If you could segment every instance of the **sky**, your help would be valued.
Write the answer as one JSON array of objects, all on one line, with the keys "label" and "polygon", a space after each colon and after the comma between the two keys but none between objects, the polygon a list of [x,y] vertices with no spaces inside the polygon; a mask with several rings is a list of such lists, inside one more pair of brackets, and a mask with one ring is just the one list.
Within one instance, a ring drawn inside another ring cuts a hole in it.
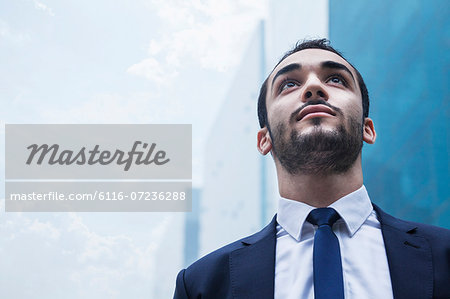
[{"label": "sky", "polygon": [[[267,12],[267,2],[252,0],[221,1],[217,0],[195,1],[168,0],[110,1],[0,0],[0,144],[0,177],[4,183],[4,136],[5,124],[36,123],[162,123],[193,124],[193,182],[196,187],[202,186],[204,146],[209,134],[214,134],[213,122],[220,108],[249,40],[250,35]],[[1,201],[0,226],[0,298],[134,298],[149,297],[156,281],[154,276],[155,254],[161,247],[168,233],[181,218],[182,214],[170,213],[4,213],[4,201]],[[4,184],[0,188],[0,196],[4,198]]]},{"label": "sky", "polygon": [[1,123],[193,123],[193,167],[194,184],[201,184],[202,151],[213,121],[248,42],[248,38],[266,12],[264,1],[180,1],[176,0],[118,1],[22,1],[2,1],[0,15],[0,46],[2,67],[0,71],[1,105]]}]

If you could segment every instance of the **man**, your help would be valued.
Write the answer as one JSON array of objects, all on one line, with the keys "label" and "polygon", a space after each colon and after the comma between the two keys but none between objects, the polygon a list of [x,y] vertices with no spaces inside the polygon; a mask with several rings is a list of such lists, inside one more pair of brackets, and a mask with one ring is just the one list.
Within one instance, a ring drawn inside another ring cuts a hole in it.
[{"label": "man", "polygon": [[300,43],[280,60],[262,86],[258,102],[258,115],[261,128],[257,135],[257,148],[263,155],[272,154],[276,167],[280,195],[278,212],[270,224],[258,233],[228,245],[204,257],[178,274],[174,298],[383,298],[450,298],[450,230],[399,220],[385,213],[371,202],[364,186],[361,162],[361,150],[363,141],[370,144],[375,143],[376,135],[373,122],[369,117],[369,99],[367,89],[359,72],[324,40],[314,40]]}]

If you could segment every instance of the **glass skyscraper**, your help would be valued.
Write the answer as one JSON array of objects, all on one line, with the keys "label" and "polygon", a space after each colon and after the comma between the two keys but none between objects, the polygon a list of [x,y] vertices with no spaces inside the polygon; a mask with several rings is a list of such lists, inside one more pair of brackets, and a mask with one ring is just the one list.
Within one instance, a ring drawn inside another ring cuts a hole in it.
[{"label": "glass skyscraper", "polygon": [[333,46],[342,51],[345,57],[358,68],[364,78],[370,94],[370,116],[374,121],[378,136],[376,145],[364,145],[363,162],[365,184],[373,201],[379,204],[385,210],[400,218],[443,226],[450,229],[449,126],[449,74],[450,46],[449,13],[450,1],[426,1],[417,0],[399,1],[367,1],[347,0],[345,1],[329,1],[329,36]]}]

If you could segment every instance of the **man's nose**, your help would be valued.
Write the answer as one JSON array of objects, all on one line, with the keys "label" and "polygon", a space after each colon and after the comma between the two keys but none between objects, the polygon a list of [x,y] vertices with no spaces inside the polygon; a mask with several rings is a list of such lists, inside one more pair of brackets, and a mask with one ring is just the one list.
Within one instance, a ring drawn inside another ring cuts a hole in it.
[{"label": "man's nose", "polygon": [[302,101],[305,102],[312,100],[316,100],[321,99],[327,101],[328,99],[328,95],[321,81],[318,77],[314,76],[310,76],[312,77],[309,77],[306,83],[305,82],[304,90],[302,94]]}]

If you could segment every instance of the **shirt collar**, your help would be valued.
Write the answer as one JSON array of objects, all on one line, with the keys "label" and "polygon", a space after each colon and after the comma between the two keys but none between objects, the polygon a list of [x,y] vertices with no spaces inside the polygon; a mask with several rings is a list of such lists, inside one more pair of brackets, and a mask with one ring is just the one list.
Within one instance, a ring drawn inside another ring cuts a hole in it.
[{"label": "shirt collar", "polygon": [[[329,206],[335,209],[339,214],[345,223],[351,238],[354,235],[370,215],[373,209],[372,205],[365,186],[364,185],[355,191],[339,199]],[[277,221],[292,237],[298,241],[300,240],[303,226],[308,215],[315,207],[293,200],[288,199],[281,197],[279,200],[277,217]]]}]

